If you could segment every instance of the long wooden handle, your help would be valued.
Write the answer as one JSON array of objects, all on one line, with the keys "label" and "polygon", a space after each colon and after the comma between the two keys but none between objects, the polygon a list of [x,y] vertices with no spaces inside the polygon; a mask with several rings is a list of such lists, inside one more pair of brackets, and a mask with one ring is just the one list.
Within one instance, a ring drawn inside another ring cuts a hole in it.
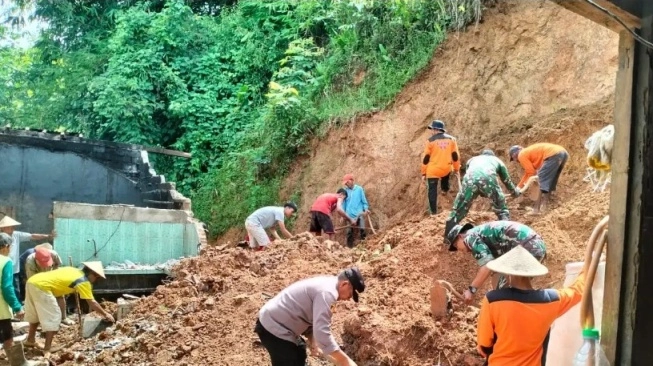
[{"label": "long wooden handle", "polygon": [[370,228],[372,231],[373,235],[376,235],[376,232],[373,225],[370,215],[368,214],[367,216],[366,214]]},{"label": "long wooden handle", "polygon": [[446,281],[442,280],[438,280],[438,281],[442,286],[446,288],[459,299],[464,300],[464,296],[455,290],[454,286],[450,283]]},{"label": "long wooden handle", "polygon": [[538,177],[537,176],[533,176],[529,178],[524,185],[524,187],[520,190],[523,192],[527,190],[531,185],[533,183],[536,181],[538,181]]},{"label": "long wooden handle", "polygon": [[[79,337],[83,339],[83,327],[81,310],[80,301],[79,295],[77,291],[74,291],[75,295],[77,312],[79,325]],[[73,263],[72,256],[69,256],[69,264],[72,268],[73,267]]]}]

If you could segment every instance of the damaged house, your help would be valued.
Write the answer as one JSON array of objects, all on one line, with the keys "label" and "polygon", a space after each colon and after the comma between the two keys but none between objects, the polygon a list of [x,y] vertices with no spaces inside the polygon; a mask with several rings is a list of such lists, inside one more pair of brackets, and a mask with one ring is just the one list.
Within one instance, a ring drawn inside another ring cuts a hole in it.
[{"label": "damaged house", "polygon": [[[189,154],[158,148],[149,148],[138,145],[89,140],[80,136],[3,128],[0,132],[0,166],[3,173],[0,183],[0,218],[7,214],[22,223],[18,230],[35,233],[49,233],[54,229],[58,233],[53,245],[67,265],[70,257],[75,267],[84,261],[101,260],[108,278],[94,290],[99,293],[144,293],[152,291],[168,273],[169,265],[182,257],[197,256],[200,247],[206,243],[206,232],[203,224],[193,217],[190,200],[175,190],[175,184],[166,182],[164,177],[156,173],[149,160],[148,152],[189,157]],[[32,247],[35,243],[21,243],[20,252]]]}]

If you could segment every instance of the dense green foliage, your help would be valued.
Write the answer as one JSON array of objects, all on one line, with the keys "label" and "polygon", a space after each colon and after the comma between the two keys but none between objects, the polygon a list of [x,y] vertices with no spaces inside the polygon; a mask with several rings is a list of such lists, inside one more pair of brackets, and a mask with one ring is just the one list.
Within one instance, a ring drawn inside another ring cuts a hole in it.
[{"label": "dense green foliage", "polygon": [[194,156],[188,160],[157,157],[157,168],[193,199],[194,211],[216,234],[242,222],[247,214],[258,206],[277,202],[280,183],[293,160],[303,153],[308,141],[334,123],[347,120],[357,114],[384,107],[416,72],[425,66],[448,30],[461,28],[480,15],[481,0],[398,0],[376,1],[333,0],[149,1],[61,1],[37,0],[37,16],[48,21],[49,26],[32,50],[0,49],[0,123],[39,128],[76,130],[95,138],[160,146],[191,152]]}]

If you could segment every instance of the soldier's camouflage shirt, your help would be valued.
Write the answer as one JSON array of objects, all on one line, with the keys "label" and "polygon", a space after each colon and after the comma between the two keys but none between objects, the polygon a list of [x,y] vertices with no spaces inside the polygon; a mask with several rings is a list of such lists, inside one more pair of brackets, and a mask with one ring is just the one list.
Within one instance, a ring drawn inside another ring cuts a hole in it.
[{"label": "soldier's camouflage shirt", "polygon": [[529,227],[523,224],[512,221],[494,221],[477,226],[467,231],[463,240],[472,253],[479,266],[483,266],[493,259],[497,258],[506,253],[516,246],[521,245],[540,261],[545,257],[546,251],[546,246],[539,234]]},{"label": "soldier's camouflage shirt", "polygon": [[506,166],[501,160],[495,156],[485,155],[478,155],[468,160],[466,166],[466,174],[474,178],[485,178],[498,176],[505,185],[509,192],[514,192],[515,186],[511,179]]}]

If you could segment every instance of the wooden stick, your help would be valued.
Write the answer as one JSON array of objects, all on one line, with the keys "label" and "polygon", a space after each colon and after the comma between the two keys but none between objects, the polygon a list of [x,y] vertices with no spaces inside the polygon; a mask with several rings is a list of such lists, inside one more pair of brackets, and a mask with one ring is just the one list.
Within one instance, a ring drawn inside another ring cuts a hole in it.
[{"label": "wooden stick", "polygon": [[[77,311],[79,326],[79,337],[83,339],[83,326],[81,310],[80,301],[79,295],[77,291],[73,291],[75,292],[75,297],[76,301]],[[72,268],[73,267],[73,263],[72,256],[69,256],[69,264]]]},{"label": "wooden stick", "polygon": [[376,232],[373,225],[370,215],[368,215],[370,214],[366,215],[368,219],[368,221],[370,228],[372,231],[373,235],[376,235]]},{"label": "wooden stick", "polygon": [[450,283],[446,281],[442,280],[438,280],[439,283],[444,287],[451,291],[451,293],[461,300],[464,300],[464,296],[455,290],[454,286]]}]

